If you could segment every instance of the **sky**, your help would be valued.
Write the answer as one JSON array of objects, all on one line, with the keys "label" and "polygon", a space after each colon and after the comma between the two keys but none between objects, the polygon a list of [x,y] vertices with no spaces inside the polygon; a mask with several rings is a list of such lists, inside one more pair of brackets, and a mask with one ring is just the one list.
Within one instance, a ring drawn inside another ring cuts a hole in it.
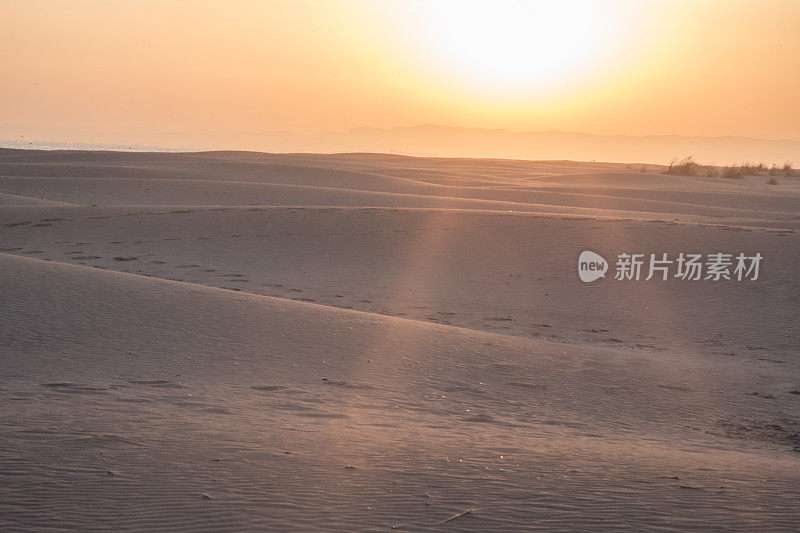
[{"label": "sky", "polygon": [[363,127],[388,128],[428,124],[521,131],[558,131],[630,135],[740,136],[800,140],[800,2],[791,0],[570,0],[554,1],[359,0],[187,1],[169,0],[0,0],[0,139],[185,147],[202,146],[257,148],[259,135],[272,132],[311,134]]}]

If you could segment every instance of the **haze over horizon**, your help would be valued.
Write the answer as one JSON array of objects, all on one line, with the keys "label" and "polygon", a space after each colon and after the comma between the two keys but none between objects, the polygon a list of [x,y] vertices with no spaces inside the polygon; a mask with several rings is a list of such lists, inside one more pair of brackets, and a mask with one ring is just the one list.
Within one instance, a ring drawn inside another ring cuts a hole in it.
[{"label": "haze over horizon", "polygon": [[359,153],[380,153],[422,157],[438,157],[545,160],[603,161],[662,165],[689,155],[702,162],[719,165],[755,162],[779,166],[786,162],[800,161],[800,141],[785,139],[762,139],[732,136],[720,137],[698,137],[669,135],[625,136],[600,135],[564,131],[520,132],[498,129],[466,128],[428,124],[407,127],[386,128],[360,127],[345,131],[314,134],[301,134],[290,132],[272,132],[244,134],[234,143],[221,136],[210,136],[189,146],[177,144],[161,146],[91,142],[90,138],[83,142],[62,142],[50,140],[0,140],[0,147],[16,149],[51,150],[149,151],[154,152],[250,151],[268,153],[315,153],[326,154]]},{"label": "haze over horizon", "polygon": [[[800,20],[800,4],[777,0],[732,2],[671,0],[643,3],[621,0],[575,0],[557,4],[506,0],[498,4],[438,2],[273,2],[194,3],[191,10],[179,1],[107,2],[80,0],[68,3],[0,2],[0,58],[6,74],[0,89],[0,140],[6,144],[48,143],[207,149],[338,151],[376,150],[423,154],[593,159],[613,155],[617,160],[659,162],[690,154],[723,162],[747,159],[783,160],[798,157],[796,148],[735,145],[675,153],[671,144],[642,150],[627,141],[604,150],[564,149],[556,145],[527,152],[501,146],[507,139],[487,138],[488,145],[455,152],[435,138],[408,139],[416,124],[513,132],[573,132],[603,136],[735,137],[800,140],[800,107],[794,91],[800,82],[800,47],[795,21]],[[377,139],[363,139],[363,127],[375,128]],[[464,145],[461,133],[450,142]]]}]

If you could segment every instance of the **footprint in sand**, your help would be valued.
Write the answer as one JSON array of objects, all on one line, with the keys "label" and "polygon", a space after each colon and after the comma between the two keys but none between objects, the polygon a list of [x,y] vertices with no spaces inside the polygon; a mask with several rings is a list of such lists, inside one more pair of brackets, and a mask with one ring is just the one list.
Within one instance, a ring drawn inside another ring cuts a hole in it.
[{"label": "footprint in sand", "polygon": [[688,388],[676,385],[664,384],[658,384],[657,387],[668,390],[679,392],[689,392],[692,390]]},{"label": "footprint in sand", "polygon": [[133,380],[127,380],[128,383],[138,385],[143,385],[147,386],[160,388],[179,389],[185,389],[188,387],[180,383],[169,380],[157,379],[135,379]]},{"label": "footprint in sand", "polygon": [[61,393],[70,394],[100,394],[105,392],[108,388],[85,385],[69,382],[52,382],[48,383],[42,383],[41,385]]},{"label": "footprint in sand", "polygon": [[263,392],[274,392],[288,390],[288,387],[281,385],[256,385],[251,387],[252,389]]},{"label": "footprint in sand", "polygon": [[378,313],[379,314],[387,316],[395,316],[399,317],[406,316],[408,315],[406,313],[398,312],[394,312],[386,310],[379,310]]}]

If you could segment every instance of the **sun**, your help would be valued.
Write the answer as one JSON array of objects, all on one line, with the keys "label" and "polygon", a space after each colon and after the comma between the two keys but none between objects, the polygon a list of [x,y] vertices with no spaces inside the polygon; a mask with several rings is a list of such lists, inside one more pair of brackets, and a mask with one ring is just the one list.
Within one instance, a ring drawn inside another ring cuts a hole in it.
[{"label": "sun", "polygon": [[447,74],[452,80],[479,88],[507,93],[527,93],[559,88],[565,84],[589,77],[598,70],[613,53],[623,29],[620,2],[605,0],[494,0],[486,1],[456,0],[431,0],[417,4],[411,15],[414,31],[412,37],[418,39],[431,67]]}]

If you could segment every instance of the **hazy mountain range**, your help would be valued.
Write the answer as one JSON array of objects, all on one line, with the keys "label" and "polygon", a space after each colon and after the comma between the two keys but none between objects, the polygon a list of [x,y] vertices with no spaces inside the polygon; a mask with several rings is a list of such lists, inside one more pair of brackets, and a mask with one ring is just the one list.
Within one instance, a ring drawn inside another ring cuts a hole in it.
[{"label": "hazy mountain range", "polygon": [[[287,132],[229,132],[188,138],[176,131],[160,138],[164,146],[181,147],[191,150],[236,149],[270,152],[318,152],[322,153],[371,152],[427,156],[503,158],[540,160],[552,159],[567,160],[660,163],[691,155],[700,161],[718,164],[757,162],[782,164],[788,160],[800,165],[800,141],[781,139],[764,139],[732,136],[711,137],[667,135],[649,136],[606,135],[555,131],[533,132],[515,132],[503,129],[469,128],[425,124],[416,126],[388,128],[360,127],[341,132],[310,134]],[[100,145],[86,141],[82,144],[9,142],[0,143],[6,147],[87,148],[131,149],[121,141],[115,141],[114,145]]]},{"label": "hazy mountain range", "polygon": [[424,124],[419,126],[384,129],[368,127],[357,128],[341,133],[331,133],[314,136],[272,136],[271,143],[283,144],[278,151],[295,151],[300,150],[330,152],[358,151],[369,152],[394,152],[414,155],[468,157],[495,157],[499,158],[593,160],[604,161],[665,163],[676,157],[691,155],[700,160],[722,164],[735,162],[754,161],[769,163],[782,163],[787,160],[800,162],[800,141],[737,137],[693,137],[672,135],[658,136],[610,136],[556,131],[536,132],[514,132],[502,129],[464,128]]}]

